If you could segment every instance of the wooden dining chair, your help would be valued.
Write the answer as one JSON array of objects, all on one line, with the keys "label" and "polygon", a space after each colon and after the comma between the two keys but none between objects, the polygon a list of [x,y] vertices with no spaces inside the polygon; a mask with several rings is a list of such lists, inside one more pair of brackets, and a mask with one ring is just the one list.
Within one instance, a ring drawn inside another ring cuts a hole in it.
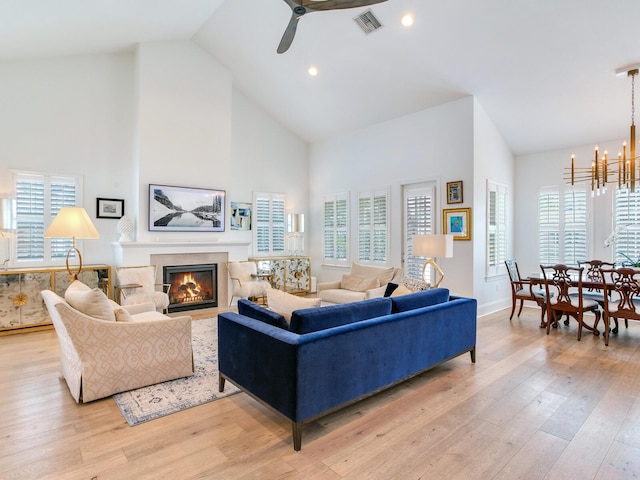
[{"label": "wooden dining chair", "polygon": [[622,318],[627,322],[630,320],[640,320],[640,270],[628,267],[621,267],[610,269],[602,269],[603,281],[604,300],[603,315],[605,327],[604,337],[605,343],[608,347],[609,337],[609,318],[617,319]]},{"label": "wooden dining chair", "polygon": [[517,316],[519,317],[525,300],[534,301],[541,307],[541,327],[545,326],[544,318],[546,309],[544,300],[545,296],[544,290],[536,287],[529,280],[521,278],[517,263],[515,259],[506,259],[505,264],[511,282],[512,302],[512,309],[509,319],[511,320],[515,311],[517,300],[521,301]]},{"label": "wooden dining chair", "polygon": [[[597,301],[602,308],[604,308],[604,291],[601,286],[603,279],[601,269],[615,268],[615,263],[594,259],[586,261],[578,262],[578,267],[585,267],[584,278],[597,286],[590,286],[583,291],[584,298],[588,298]],[[618,318],[614,318],[615,327],[610,332],[617,334],[619,330]],[[628,320],[625,319],[625,324],[628,329]],[[597,322],[593,327],[597,328]]]},{"label": "wooden dining chair", "polygon": [[[546,297],[550,300],[546,301],[547,311],[547,334],[549,334],[551,325],[557,329],[558,319],[565,314],[575,319],[578,323],[578,329],[577,340],[581,340],[583,326],[592,331],[597,336],[599,331],[595,328],[600,318],[600,311],[599,304],[595,300],[583,298],[582,277],[584,269],[558,264],[551,266],[540,265],[542,272]],[[587,311],[595,314],[594,326],[587,325],[584,321],[584,315]],[[564,324],[569,324],[567,319]]]}]

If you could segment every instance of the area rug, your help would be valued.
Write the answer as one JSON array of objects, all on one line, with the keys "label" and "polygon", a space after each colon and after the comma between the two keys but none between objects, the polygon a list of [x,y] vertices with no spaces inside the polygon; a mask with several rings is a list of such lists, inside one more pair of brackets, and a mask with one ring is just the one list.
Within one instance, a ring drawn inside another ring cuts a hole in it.
[{"label": "area rug", "polygon": [[194,355],[195,372],[193,376],[182,378],[121,393],[114,395],[115,401],[129,425],[133,426],[215,400],[236,393],[240,391],[233,385],[226,381],[224,392],[218,392],[217,320],[217,319],[192,320],[192,344]]}]

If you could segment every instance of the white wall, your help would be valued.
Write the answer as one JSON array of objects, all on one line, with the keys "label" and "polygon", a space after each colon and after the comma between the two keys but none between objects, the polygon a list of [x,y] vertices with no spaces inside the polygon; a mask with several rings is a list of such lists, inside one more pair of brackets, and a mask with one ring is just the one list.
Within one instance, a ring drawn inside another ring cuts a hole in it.
[{"label": "white wall", "polygon": [[[322,208],[324,195],[349,191],[353,200],[356,192],[385,187],[391,187],[390,221],[390,246],[389,265],[400,266],[402,261],[402,186],[436,179],[439,199],[437,209],[437,231],[442,231],[441,209],[446,207],[446,181],[463,180],[465,187],[464,196],[473,194],[473,99],[469,97],[460,100],[313,144],[310,159],[310,180],[311,228],[310,240],[314,269],[319,281],[331,281],[340,278],[348,269],[323,266],[323,215]],[[465,242],[455,242],[453,258],[438,260],[446,275],[443,284],[457,294],[471,296],[473,292],[471,247],[458,245]],[[355,256],[356,238],[352,233],[351,253]],[[466,202],[462,206],[471,206]]]},{"label": "white wall", "polygon": [[118,239],[113,219],[95,219],[96,197],[131,199],[130,182],[133,173],[132,160],[133,137],[132,133],[133,57],[129,54],[72,57],[53,59],[4,62],[0,63],[0,192],[3,197],[13,189],[9,169],[64,174],[81,174],[84,182],[83,203],[102,237],[98,240],[86,240],[81,248],[85,263],[109,263],[111,251],[108,243]]},{"label": "white wall", "polygon": [[81,247],[84,263],[113,263],[111,243],[118,239],[115,219],[95,219],[96,197],[125,199],[125,211],[136,223],[138,240],[169,241],[251,240],[251,232],[231,231],[227,220],[226,231],[218,234],[199,233],[182,234],[147,231],[148,183],[217,188],[226,190],[228,201],[251,202],[254,190],[285,192],[290,209],[304,212],[308,207],[308,145],[233,88],[232,76],[215,59],[191,42],[154,42],[141,45],[135,54],[59,58],[0,63],[0,197],[10,193],[12,186],[9,169],[78,174],[84,177],[84,205],[102,236],[97,240],[86,240]]},{"label": "white wall", "polygon": [[[571,163],[571,155],[576,154],[576,167],[589,167],[594,157],[594,144],[516,157],[516,194],[515,203],[517,224],[515,257],[518,261],[520,271],[523,276],[540,272],[538,254],[537,196],[541,187],[550,186],[559,186],[564,184],[563,178]],[[604,247],[604,241],[611,232],[613,223],[612,217],[613,207],[613,188],[609,188],[606,194],[588,200],[591,213],[589,217],[590,229],[587,248],[589,257],[613,262],[612,249]],[[607,150],[616,155],[622,144],[623,140],[599,143],[600,152]]]},{"label": "white wall", "polygon": [[514,193],[514,157],[500,133],[479,103],[474,100],[474,196],[473,201],[474,211],[473,215],[474,223],[473,232],[474,236],[473,247],[474,295],[479,301],[479,313],[484,314],[499,310],[511,305],[511,291],[510,284],[506,275],[486,277],[487,241],[487,184],[488,180],[506,185],[508,190],[507,211],[508,237],[509,253],[513,252],[513,232],[515,224],[513,205]]}]

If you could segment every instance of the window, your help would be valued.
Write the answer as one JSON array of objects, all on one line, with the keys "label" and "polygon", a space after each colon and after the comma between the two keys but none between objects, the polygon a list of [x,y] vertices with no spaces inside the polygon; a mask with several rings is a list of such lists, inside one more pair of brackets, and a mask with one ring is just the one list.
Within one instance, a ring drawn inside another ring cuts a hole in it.
[{"label": "window", "polygon": [[269,193],[255,193],[254,198],[255,212],[254,249],[256,255],[283,255],[285,251],[285,196],[281,194]]},{"label": "window", "polygon": [[632,193],[628,190],[617,190],[615,196],[615,231],[618,232],[615,245],[615,262],[621,264],[627,262],[637,262],[640,257],[640,235],[637,234],[640,227],[640,193]]},{"label": "window", "polygon": [[[412,235],[431,234],[435,233],[434,213],[435,207],[435,184],[431,183],[424,184],[420,184],[405,186],[403,194],[404,199],[405,237],[406,242],[404,256],[405,259],[404,266],[406,276],[415,279],[422,279],[422,270],[425,258],[413,256],[412,249]],[[431,279],[431,268],[426,269],[424,280],[429,283]]]},{"label": "window", "polygon": [[15,177],[16,203],[16,261],[22,265],[32,264],[53,263],[65,260],[67,252],[72,246],[72,239],[45,239],[43,236],[46,228],[57,214],[61,207],[70,206],[79,206],[78,201],[80,197],[80,177],[47,175],[34,173],[16,172]]},{"label": "window", "polygon": [[361,263],[386,264],[388,252],[388,191],[377,191],[375,192],[361,192],[358,196],[358,261]]},{"label": "window", "polygon": [[325,196],[324,201],[324,258],[325,262],[338,265],[347,265],[349,260],[349,231],[348,227],[349,223],[349,210],[348,193]]},{"label": "window", "polygon": [[506,260],[507,246],[506,212],[507,194],[507,186],[495,182],[488,181],[487,188],[487,250],[487,259],[486,272],[487,276],[494,276],[504,273],[504,261]]},{"label": "window", "polygon": [[545,265],[560,263],[576,265],[579,261],[588,260],[587,247],[588,214],[587,207],[587,193],[584,186],[567,187],[562,193],[558,186],[542,188],[539,193],[538,200],[539,263]]}]

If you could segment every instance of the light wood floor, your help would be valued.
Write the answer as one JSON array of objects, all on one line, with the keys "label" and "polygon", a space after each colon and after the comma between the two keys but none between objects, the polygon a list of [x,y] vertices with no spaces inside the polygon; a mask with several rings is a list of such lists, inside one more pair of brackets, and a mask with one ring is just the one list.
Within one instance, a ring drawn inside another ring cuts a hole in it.
[{"label": "light wood floor", "polygon": [[508,310],[479,319],[477,364],[471,364],[467,354],[376,396],[343,409],[305,427],[302,451],[293,452],[289,423],[242,393],[134,427],[127,426],[112,397],[80,406],[74,402],[58,372],[58,347],[54,331],[0,337],[0,479],[275,479],[535,479],[539,478],[585,480],[640,477],[640,322],[612,337],[608,348],[600,338],[585,333],[581,342],[576,341],[576,325],[562,326],[548,336],[539,327],[539,310],[526,308],[519,320],[508,321]]}]

